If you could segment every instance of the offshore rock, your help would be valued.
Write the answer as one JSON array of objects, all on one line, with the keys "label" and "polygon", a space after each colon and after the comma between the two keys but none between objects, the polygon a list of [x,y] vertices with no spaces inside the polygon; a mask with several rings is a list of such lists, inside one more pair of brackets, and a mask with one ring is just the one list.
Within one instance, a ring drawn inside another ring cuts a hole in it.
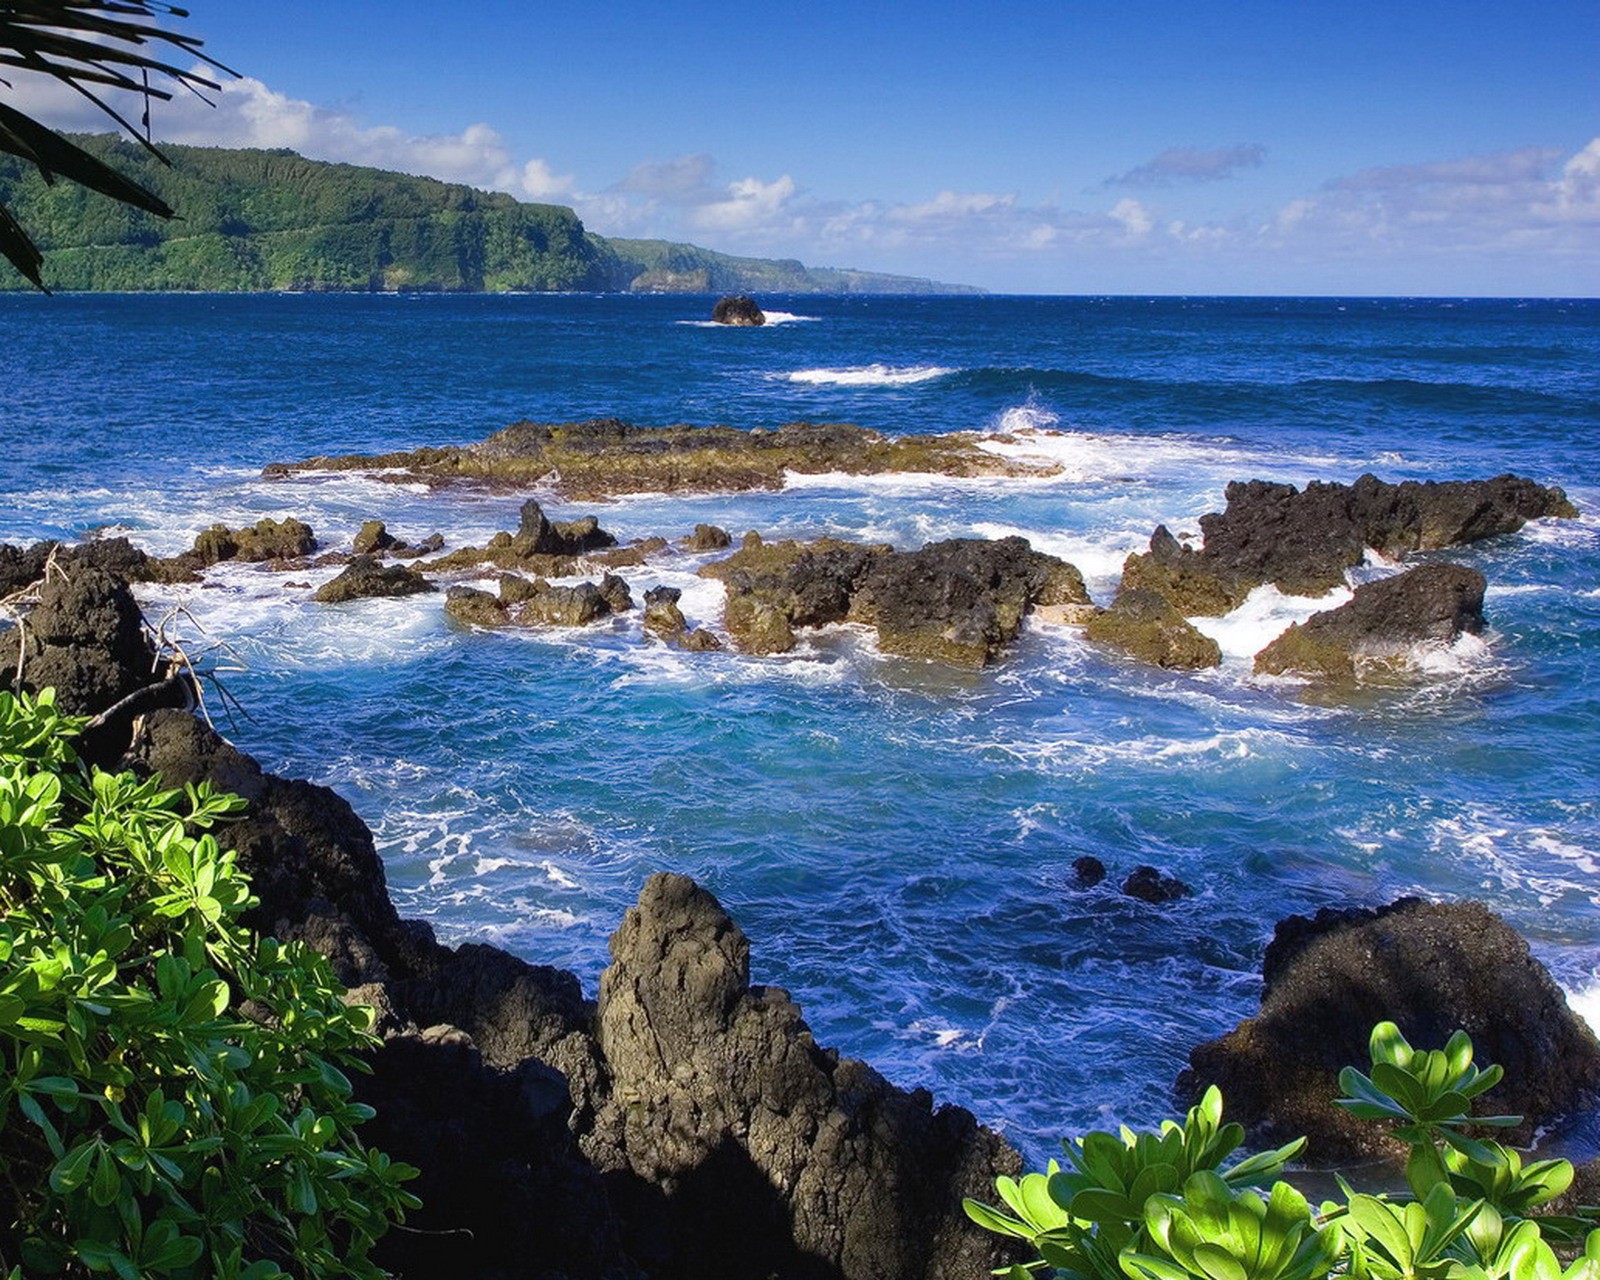
[{"label": "offshore rock", "polygon": [[1256,480],[1228,484],[1226,510],[1200,517],[1203,547],[1197,551],[1180,545],[1163,526],[1157,529],[1148,554],[1130,556],[1124,571],[1125,584],[1162,592],[1187,616],[1218,615],[1234,609],[1254,587],[1271,582],[1288,594],[1319,595],[1344,584],[1346,570],[1360,564],[1369,546],[1391,559],[1413,552],[1460,545],[1518,530],[1531,518],[1577,516],[1562,490],[1509,474],[1486,480],[1385,483],[1368,473],[1351,485],[1313,481],[1302,492],[1291,485]]},{"label": "offshore rock", "polygon": [[913,552],[895,552],[870,560],[850,612],[851,619],[875,625],[882,652],[932,659],[972,668],[988,665],[1018,636],[1024,615],[1036,605],[1090,605],[1080,572],[1066,562],[1032,549],[1024,538],[1011,537],[994,541],[959,539],[930,544]]},{"label": "offshore rock", "polygon": [[363,523],[353,539],[353,550],[358,555],[370,555],[388,550],[396,545],[397,541],[387,530],[386,525],[381,520],[368,520]]},{"label": "offshore rock", "polygon": [[616,538],[599,527],[598,519],[591,515],[570,522],[552,523],[545,516],[539,503],[530,499],[521,507],[519,528],[513,539],[514,545],[520,555],[576,556],[585,552],[616,546]]},{"label": "offshore rock", "polygon": [[684,538],[680,544],[684,550],[691,552],[704,552],[725,549],[731,546],[731,538],[727,531],[718,526],[704,523],[697,523],[692,533]]},{"label": "offshore rock", "polygon": [[964,476],[1056,475],[1059,466],[1010,460],[982,448],[969,434],[892,436],[847,424],[790,423],[775,430],[706,426],[638,427],[611,418],[563,424],[514,423],[477,444],[366,456],[318,457],[294,464],[274,463],[263,470],[266,477],[285,477],[299,471],[358,470],[382,472],[385,479],[429,483],[468,481],[507,486],[551,485],[570,499],[596,499],[638,492],[714,492],[781,489],[787,472],[864,474],[927,473]]},{"label": "offshore rock", "polygon": [[476,588],[457,586],[446,591],[445,609],[448,616],[467,625],[489,628],[507,626],[511,620],[506,605],[494,595]]},{"label": "offshore rock", "polygon": [[193,559],[203,567],[224,561],[260,562],[295,559],[309,555],[318,546],[312,529],[303,522],[291,517],[281,521],[265,518],[248,528],[234,529],[217,523],[197,537],[192,551],[179,559]]},{"label": "offshore rock", "polygon": [[384,566],[371,556],[358,554],[341,573],[318,589],[312,598],[321,603],[338,603],[367,597],[399,597],[432,592],[438,589],[417,571],[402,565]]},{"label": "offshore rock", "polygon": [[1272,674],[1291,672],[1336,679],[1354,679],[1362,669],[1375,664],[1400,666],[1418,645],[1447,645],[1464,634],[1479,634],[1484,628],[1483,605],[1486,581],[1475,569],[1445,564],[1429,564],[1359,587],[1350,601],[1332,610],[1320,612],[1290,628],[1255,656],[1255,671]]},{"label": "offshore rock", "polygon": [[741,651],[756,654],[788,653],[795,645],[794,628],[821,626],[845,621],[871,562],[889,553],[889,548],[828,539],[807,543],[789,541],[769,544],[757,539],[725,559],[701,567],[700,576],[721,580],[728,591],[723,623]]},{"label": "offshore rock", "polygon": [[761,326],[766,324],[766,315],[751,297],[743,295],[728,295],[719,299],[714,306],[712,313],[713,321],[720,324],[735,326]]},{"label": "offshore rock", "polygon": [[749,942],[712,896],[681,875],[653,875],[611,941],[612,966],[602,975],[596,1021],[598,1042],[612,1075],[612,1104],[600,1115],[591,1149],[604,1142],[636,1176],[663,1188],[681,1275],[841,1277],[879,1280],[974,1277],[1004,1261],[992,1239],[962,1223],[961,1197],[992,1195],[992,1176],[1016,1168],[1016,1154],[957,1107],[934,1108],[928,1093],[898,1091],[865,1065],[819,1048],[787,993],[749,984]]},{"label": "offshore rock", "polygon": [[1131,589],[1124,585],[1109,609],[1090,619],[1084,632],[1090,640],[1118,649],[1138,659],[1165,668],[1199,669],[1221,665],[1221,651],[1216,641],[1200,633],[1165,595],[1146,589]]},{"label": "offshore rock", "polygon": [[1122,881],[1121,890],[1123,894],[1153,905],[1160,905],[1191,896],[1193,891],[1187,884],[1175,877],[1163,873],[1150,865],[1139,865]]},{"label": "offshore rock", "polygon": [[1378,1021],[1391,1020],[1417,1048],[1439,1048],[1458,1027],[1471,1035],[1479,1063],[1503,1066],[1506,1079],[1486,1096],[1485,1111],[1522,1114],[1526,1121],[1510,1140],[1526,1141],[1532,1131],[1584,1106],[1600,1086],[1600,1044],[1517,932],[1476,901],[1442,904],[1405,899],[1377,909],[1321,910],[1312,918],[1292,916],[1280,923],[1265,958],[1260,1013],[1224,1036],[1194,1049],[1179,1089],[1195,1096],[1209,1083],[1221,1086],[1231,1116],[1250,1127],[1258,1140],[1276,1142],[1305,1133],[1313,1159],[1333,1161],[1390,1151],[1383,1129],[1335,1106],[1338,1071],[1346,1065],[1367,1069],[1369,1031]]}]

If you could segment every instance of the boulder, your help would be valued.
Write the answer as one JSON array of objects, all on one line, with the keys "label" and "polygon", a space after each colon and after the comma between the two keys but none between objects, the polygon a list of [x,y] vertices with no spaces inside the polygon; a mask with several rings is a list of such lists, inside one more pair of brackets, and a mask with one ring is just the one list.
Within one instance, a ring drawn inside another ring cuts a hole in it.
[{"label": "boulder", "polygon": [[532,592],[509,609],[510,622],[523,626],[557,626],[572,627],[583,626],[610,615],[612,611],[608,598],[594,582],[584,582],[571,586],[554,586],[542,579],[534,580]]},{"label": "boulder", "polygon": [[447,614],[455,620],[473,626],[492,628],[508,625],[511,619],[506,605],[490,593],[474,588],[459,586],[449,588],[446,594],[445,607]]},{"label": "boulder", "polygon": [[630,611],[635,607],[627,582],[618,575],[606,573],[599,584],[599,592],[613,615]]},{"label": "boulder", "polygon": [[727,531],[718,526],[704,523],[697,523],[692,532],[683,539],[680,544],[684,550],[691,552],[704,552],[725,549],[731,546],[731,538]]},{"label": "boulder", "polygon": [[680,589],[664,586],[658,586],[645,591],[642,625],[645,631],[656,635],[670,643],[680,642],[688,633],[687,621],[678,604],[682,593]]},{"label": "boulder", "polygon": [[1321,910],[1313,917],[1291,916],[1279,924],[1265,957],[1260,1012],[1226,1035],[1193,1050],[1179,1090],[1193,1096],[1212,1083],[1221,1087],[1230,1116],[1246,1124],[1260,1141],[1277,1142],[1305,1133],[1312,1159],[1329,1162],[1393,1151],[1382,1125],[1356,1119],[1335,1104],[1338,1071],[1348,1064],[1366,1070],[1370,1029],[1379,1021],[1392,1020],[1417,1048],[1439,1048],[1458,1027],[1472,1036],[1478,1063],[1502,1065],[1506,1079],[1477,1104],[1483,1112],[1521,1114],[1525,1122],[1510,1138],[1525,1143],[1534,1131],[1586,1105],[1600,1086],[1600,1044],[1517,932],[1477,902],[1439,903],[1404,898],[1380,909]]},{"label": "boulder", "polygon": [[713,321],[720,324],[735,326],[763,326],[766,322],[765,314],[751,297],[743,295],[727,295],[719,299],[714,306],[712,314]]},{"label": "boulder", "polygon": [[601,529],[597,517],[591,515],[567,522],[552,523],[546,518],[538,501],[529,499],[521,507],[518,530],[512,539],[518,554],[575,556],[591,551],[616,546],[616,537]]},{"label": "boulder", "polygon": [[1349,602],[1332,610],[1323,611],[1290,628],[1255,656],[1255,671],[1276,675],[1288,672],[1339,679],[1354,679],[1362,669],[1375,664],[1401,666],[1418,645],[1447,645],[1464,634],[1479,634],[1485,625],[1482,611],[1486,582],[1474,569],[1449,564],[1429,564],[1359,587]]},{"label": "boulder", "polygon": [[363,523],[353,540],[353,550],[358,555],[370,555],[388,550],[396,546],[398,540],[389,534],[384,523],[379,520],[368,520]]},{"label": "boulder", "polygon": [[312,529],[298,519],[288,518],[281,521],[265,518],[248,528],[231,529],[220,522],[197,536],[192,552],[186,555],[204,566],[226,561],[260,562],[295,559],[309,555],[318,546]]},{"label": "boulder", "polygon": [[795,646],[794,629],[843,622],[850,616],[853,597],[873,560],[887,554],[890,549],[830,539],[804,543],[790,541],[768,544],[758,538],[730,556],[702,567],[699,575],[723,581],[727,594],[723,623],[742,651],[759,654],[785,653]]},{"label": "boulder", "polygon": [[1126,895],[1154,905],[1160,905],[1193,895],[1191,888],[1181,880],[1161,872],[1153,866],[1139,865],[1125,878],[1121,886],[1121,892]]},{"label": "boulder", "polygon": [[1074,859],[1072,864],[1075,883],[1077,887],[1086,888],[1092,887],[1104,881],[1107,875],[1107,869],[1100,859],[1091,855],[1084,855]]},{"label": "boulder", "polygon": [[312,598],[321,603],[338,603],[367,597],[400,597],[432,592],[438,589],[420,573],[403,565],[384,566],[372,556],[358,554],[341,573],[318,589]]},{"label": "boulder", "polygon": [[1060,559],[1034,550],[1024,538],[1011,537],[994,541],[958,539],[925,545],[920,550],[879,555],[869,562],[850,610],[850,619],[875,625],[882,652],[935,659],[975,669],[991,663],[1019,633],[1024,615],[1036,605],[1091,605],[1079,571]]},{"label": "boulder", "polygon": [[787,992],[749,984],[749,941],[711,895],[681,875],[652,875],[611,941],[612,964],[601,977],[595,1034],[611,1074],[612,1105],[601,1113],[589,1150],[602,1168],[614,1159],[646,1182],[665,1188],[681,1275],[903,1280],[978,1276],[1007,1260],[996,1239],[962,1221],[962,1196],[992,1197],[992,1178],[1017,1168],[1016,1154],[958,1107],[934,1107],[927,1092],[897,1090],[865,1065],[819,1047]]},{"label": "boulder", "polygon": [[1110,608],[1088,620],[1085,633],[1091,640],[1120,650],[1140,660],[1165,668],[1197,669],[1221,665],[1221,651],[1217,643],[1197,630],[1164,595],[1151,590],[1122,587]]}]

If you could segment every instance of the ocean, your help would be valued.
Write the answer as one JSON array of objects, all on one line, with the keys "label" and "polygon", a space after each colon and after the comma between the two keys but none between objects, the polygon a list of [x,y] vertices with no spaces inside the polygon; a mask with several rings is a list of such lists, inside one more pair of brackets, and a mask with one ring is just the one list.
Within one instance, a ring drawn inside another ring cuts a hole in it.
[{"label": "ocean", "polygon": [[[972,1110],[1039,1158],[1069,1132],[1168,1116],[1187,1050],[1255,1011],[1264,942],[1284,914],[1416,894],[1482,899],[1516,925],[1582,1008],[1600,997],[1600,301],[764,297],[777,323],[755,330],[709,326],[710,298],[593,296],[0,296],[0,541],[114,532],[160,555],[182,550],[209,524],[297,515],[338,548],[370,517],[411,541],[438,531],[455,547],[514,526],[523,495],[397,484],[350,473],[262,480],[268,462],[477,440],[511,421],[615,416],[640,424],[850,421],[886,432],[1004,431],[1063,469],[1048,480],[809,476],[776,493],[644,496],[577,505],[534,490],[554,519],[593,513],[618,537],[683,536],[699,521],[778,538],[829,535],[912,547],[946,537],[1019,535],[1077,565],[1101,604],[1157,523],[1192,532],[1232,479],[1478,478],[1510,470],[1564,487],[1583,513],[1447,554],[1487,575],[1489,632],[1431,656],[1407,683],[1340,693],[1251,674],[1250,656],[1281,628],[1330,604],[1261,591],[1231,617],[1203,622],[1225,653],[1216,671],[1165,673],[1093,648],[1077,630],[1031,624],[1004,662],[976,673],[878,654],[868,631],[828,628],[782,658],[682,653],[642,640],[637,613],[581,631],[471,632],[446,622],[440,595],[324,606],[257,566],[221,566],[200,586],[140,588],[148,615],[206,657],[238,708],[211,696],[218,727],[272,769],[336,787],[374,830],[401,912],[429,920],[444,940],[483,940],[576,972],[592,994],[611,932],[651,871],[680,870],[713,890],[752,939],[754,979],[791,990],[819,1040]],[[690,624],[719,625],[721,587],[693,572],[709,557],[675,554],[626,573],[634,590],[678,585]],[[1159,907],[1121,896],[1115,884],[1140,863],[1182,878],[1194,896]],[[1108,865],[1107,882],[1080,889],[1071,864],[1088,854]]]}]

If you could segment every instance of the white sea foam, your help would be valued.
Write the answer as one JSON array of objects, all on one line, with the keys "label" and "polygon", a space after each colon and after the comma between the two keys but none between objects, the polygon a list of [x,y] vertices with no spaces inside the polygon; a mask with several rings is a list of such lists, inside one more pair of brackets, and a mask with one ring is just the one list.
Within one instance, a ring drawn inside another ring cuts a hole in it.
[{"label": "white sea foam", "polygon": [[956,371],[950,368],[930,365],[922,366],[892,367],[879,363],[848,368],[819,368],[802,370],[776,376],[794,384],[822,386],[865,387],[873,386],[892,387],[913,385],[938,380]]},{"label": "white sea foam", "polygon": [[1225,661],[1247,662],[1296,622],[1303,622],[1315,613],[1334,608],[1349,601],[1354,593],[1347,588],[1340,588],[1316,598],[1286,595],[1273,584],[1254,588],[1239,607],[1223,617],[1196,617],[1189,620],[1197,629],[1217,642]]}]

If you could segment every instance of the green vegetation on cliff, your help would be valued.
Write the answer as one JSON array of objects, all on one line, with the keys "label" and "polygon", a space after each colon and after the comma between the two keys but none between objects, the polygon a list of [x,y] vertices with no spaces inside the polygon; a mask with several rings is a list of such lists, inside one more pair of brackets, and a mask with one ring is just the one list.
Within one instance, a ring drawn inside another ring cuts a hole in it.
[{"label": "green vegetation on cliff", "polygon": [[[460,185],[350,165],[309,161],[292,152],[169,146],[170,170],[141,148],[106,135],[73,140],[164,200],[178,215],[170,223],[70,183],[47,184],[31,164],[0,156],[0,201],[10,206],[44,251],[44,281],[54,289],[96,291],[592,291],[637,289],[662,291],[945,292],[955,287],[862,272],[807,268],[798,262],[735,258],[691,246],[649,241],[610,241],[587,232],[572,209],[530,203]],[[0,289],[27,287],[20,274],[0,264]]]}]

